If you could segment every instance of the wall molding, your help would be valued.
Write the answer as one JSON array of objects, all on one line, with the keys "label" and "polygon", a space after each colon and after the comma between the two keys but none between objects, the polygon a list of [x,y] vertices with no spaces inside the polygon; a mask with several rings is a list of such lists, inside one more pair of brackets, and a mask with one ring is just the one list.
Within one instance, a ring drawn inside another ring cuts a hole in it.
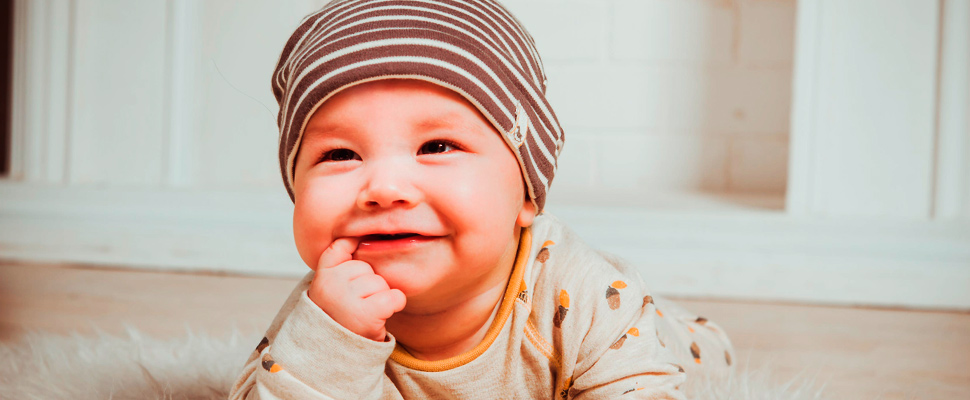
[{"label": "wall molding", "polygon": [[166,148],[163,183],[170,187],[187,187],[194,184],[195,161],[198,155],[196,140],[200,124],[198,112],[201,108],[199,102],[202,97],[200,70],[201,60],[201,39],[200,28],[203,3],[197,1],[187,0],[173,0],[168,3],[167,31],[168,41],[168,86],[165,103],[167,107]]},{"label": "wall molding", "polygon": [[69,100],[72,87],[71,73],[73,58],[72,32],[75,2],[71,0],[64,1],[42,0],[33,1],[15,0],[14,45],[12,116],[12,150],[11,176],[29,181],[57,183],[65,181],[67,172],[67,157],[70,138],[70,111]]},{"label": "wall molding", "polygon": [[970,0],[944,0],[941,9],[941,41],[939,59],[936,162],[934,218],[941,219],[963,219],[970,220],[970,115],[970,43]]},{"label": "wall molding", "polygon": [[797,1],[795,44],[793,68],[792,97],[789,144],[790,148],[788,173],[786,209],[791,216],[807,216],[813,212],[813,155],[815,151],[814,134],[816,127],[817,84],[821,22],[821,3],[816,1]]},{"label": "wall molding", "polygon": [[[889,222],[882,220],[812,220],[790,216],[780,211],[682,211],[574,206],[550,206],[550,210],[595,247],[617,254],[637,265],[649,286],[659,293],[682,296],[805,302],[823,304],[892,306],[923,308],[970,309],[970,228],[966,224],[939,222]],[[279,191],[207,191],[85,188],[0,182],[0,259],[115,265],[128,267],[184,271],[208,271],[269,276],[300,276],[307,270],[294,249],[290,224],[292,205]]]}]

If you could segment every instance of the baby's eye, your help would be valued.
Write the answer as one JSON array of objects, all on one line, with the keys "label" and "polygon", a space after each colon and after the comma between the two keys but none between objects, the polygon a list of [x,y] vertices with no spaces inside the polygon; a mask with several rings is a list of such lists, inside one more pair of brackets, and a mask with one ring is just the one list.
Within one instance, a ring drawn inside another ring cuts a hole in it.
[{"label": "baby's eye", "polygon": [[439,140],[435,140],[423,144],[419,150],[418,154],[438,154],[453,151],[458,149],[458,146],[453,143],[448,141]]},{"label": "baby's eye", "polygon": [[347,149],[334,149],[326,152],[321,156],[318,162],[335,162],[355,160],[361,160],[360,156],[351,150]]}]

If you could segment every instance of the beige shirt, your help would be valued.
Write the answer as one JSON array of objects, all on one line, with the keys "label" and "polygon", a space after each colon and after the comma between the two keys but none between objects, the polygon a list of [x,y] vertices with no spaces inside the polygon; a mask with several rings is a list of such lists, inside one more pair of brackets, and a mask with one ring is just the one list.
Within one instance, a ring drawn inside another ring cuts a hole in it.
[{"label": "beige shirt", "polygon": [[245,366],[231,391],[230,399],[455,399],[463,398],[502,399],[535,398],[603,399],[621,397],[635,399],[684,399],[678,388],[691,370],[700,367],[726,368],[731,362],[731,344],[721,328],[660,298],[651,296],[635,270],[620,259],[592,249],[555,218],[547,214],[537,217],[532,227],[523,230],[514,267],[505,293],[483,342],[470,351],[446,360],[426,361],[413,358],[389,336],[389,341],[378,342],[359,336],[336,323],[308,298],[306,290],[313,277],[312,272],[303,278],[284,305]]}]

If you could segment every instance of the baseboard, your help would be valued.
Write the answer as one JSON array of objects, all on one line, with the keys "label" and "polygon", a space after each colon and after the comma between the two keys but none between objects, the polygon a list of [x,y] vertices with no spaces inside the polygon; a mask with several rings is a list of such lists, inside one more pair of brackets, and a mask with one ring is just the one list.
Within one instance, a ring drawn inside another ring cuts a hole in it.
[{"label": "baseboard", "polygon": [[53,186],[0,183],[0,257],[14,260],[95,264],[184,271],[205,271],[278,276],[300,276],[308,270],[297,254],[291,232],[292,205],[284,193],[274,192],[215,190],[205,191],[102,188],[69,188]]},{"label": "baseboard", "polygon": [[[919,308],[970,309],[970,228],[969,224],[868,220],[810,220],[790,217],[780,210],[752,211],[647,210],[636,208],[602,208],[576,205],[550,207],[550,213],[562,219],[594,247],[620,255],[635,264],[650,287],[658,293],[677,296],[807,302],[821,304],[896,306]],[[196,191],[87,188],[29,185],[0,182],[0,258],[27,261],[79,263],[184,271],[207,271],[272,276],[300,276],[308,270],[294,249],[290,223],[292,204],[278,191]]]}]

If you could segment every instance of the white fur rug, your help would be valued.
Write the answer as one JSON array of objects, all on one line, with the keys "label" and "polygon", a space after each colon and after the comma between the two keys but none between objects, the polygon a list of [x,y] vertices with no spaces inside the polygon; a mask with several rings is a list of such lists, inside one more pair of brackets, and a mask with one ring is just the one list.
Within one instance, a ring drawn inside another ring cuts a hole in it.
[{"label": "white fur rug", "polygon": [[[160,340],[149,337],[133,329],[129,329],[126,337],[101,334],[90,336],[71,335],[63,336],[39,333],[30,334],[14,344],[0,344],[0,399],[68,399],[72,400],[99,399],[125,400],[129,399],[204,400],[226,398],[231,384],[262,334],[233,334],[227,337],[214,337],[199,333],[187,332],[185,336],[171,340]],[[768,366],[759,366],[754,370],[738,370],[723,376],[693,376],[684,389],[690,399],[785,400],[816,400],[826,398],[811,379],[800,378],[780,385],[771,375]]]}]

